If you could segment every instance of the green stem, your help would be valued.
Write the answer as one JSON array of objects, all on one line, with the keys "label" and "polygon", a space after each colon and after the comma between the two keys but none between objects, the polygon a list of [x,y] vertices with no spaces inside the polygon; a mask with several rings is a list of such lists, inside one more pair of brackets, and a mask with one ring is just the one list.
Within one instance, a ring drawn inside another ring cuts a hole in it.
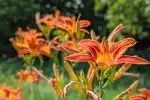
[{"label": "green stem", "polygon": [[[42,69],[44,63],[43,58],[42,56],[38,56],[38,57],[40,61],[40,69]],[[33,65],[33,64],[32,63],[32,65]]]},{"label": "green stem", "polygon": [[114,77],[116,71],[116,67],[114,67],[108,71],[112,72],[107,76],[104,76],[108,78],[104,85],[103,84],[103,88],[107,87],[108,86],[114,81],[113,77]]},{"label": "green stem", "polygon": [[104,80],[103,75],[104,74],[102,70],[101,72],[101,76],[99,77],[101,77],[99,81],[99,83],[100,95],[101,99],[103,96],[103,78]]},{"label": "green stem", "polygon": [[32,83],[30,86],[30,88],[33,100],[36,100],[36,95],[35,97],[36,94],[34,92],[34,88]]},{"label": "green stem", "polygon": [[103,95],[103,91],[102,82],[100,79],[99,83],[100,95],[101,99]]},{"label": "green stem", "polygon": [[45,29],[44,35],[47,41],[51,40],[49,38],[51,33],[51,29]]},{"label": "green stem", "polygon": [[56,65],[60,66],[59,56],[58,58],[59,51],[56,51],[54,55],[53,61],[54,63],[55,61]]},{"label": "green stem", "polygon": [[39,84],[36,83],[35,86],[35,88],[39,96],[38,97],[39,100],[42,100],[41,96],[40,87],[39,89]]}]

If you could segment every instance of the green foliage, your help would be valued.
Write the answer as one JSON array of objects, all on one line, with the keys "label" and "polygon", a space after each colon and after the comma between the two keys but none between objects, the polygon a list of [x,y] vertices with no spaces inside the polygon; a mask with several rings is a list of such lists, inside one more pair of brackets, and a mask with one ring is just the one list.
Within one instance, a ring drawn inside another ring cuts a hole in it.
[{"label": "green foliage", "polygon": [[24,18],[22,19],[26,19],[30,16],[34,16],[35,12],[37,12],[39,9],[40,8],[39,5],[35,4],[34,0],[18,0],[20,1],[16,0],[0,0],[0,19],[3,19],[7,21],[9,19],[13,19],[11,20],[17,21],[19,19]]},{"label": "green foliage", "polygon": [[95,0],[95,10],[96,12],[105,8],[106,8],[106,12],[104,16],[106,21],[108,22],[107,27],[111,30],[116,26],[121,23],[125,25],[127,25],[126,29],[124,33],[128,33],[137,34],[136,36],[141,39],[148,36],[149,34],[149,30],[148,30],[150,27],[149,28],[150,20],[150,1],[148,0]]},{"label": "green foliage", "polygon": [[[14,34],[18,27],[21,27],[26,28],[27,26],[32,27],[37,27],[33,24],[35,20],[34,17],[36,12],[40,11],[42,15],[42,16],[50,12],[54,12],[57,8],[58,9],[64,14],[62,15],[67,15],[71,16],[74,15],[81,14],[81,19],[87,19],[92,22],[92,26],[96,33],[98,33],[102,36],[106,35],[116,26],[121,23],[127,26],[124,32],[125,33],[131,33],[135,34],[136,33],[137,40],[146,38],[146,36],[150,36],[149,31],[150,27],[150,1],[148,0],[95,0],[45,0],[0,0],[0,46],[4,47],[0,49],[2,52],[0,54],[4,53],[10,56],[15,54],[12,48],[9,44],[9,36],[10,38]],[[124,35],[119,35],[120,38]]]}]

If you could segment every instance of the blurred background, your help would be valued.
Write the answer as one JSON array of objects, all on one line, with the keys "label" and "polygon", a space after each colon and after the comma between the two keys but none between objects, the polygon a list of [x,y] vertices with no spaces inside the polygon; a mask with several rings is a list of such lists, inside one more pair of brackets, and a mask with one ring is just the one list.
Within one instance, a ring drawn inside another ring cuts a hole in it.
[{"label": "blurred background", "polygon": [[135,45],[136,51],[146,52],[145,56],[149,56],[148,50],[150,50],[150,46],[149,44],[150,40],[149,35],[150,37],[150,0],[96,0],[18,0],[5,0],[0,0],[0,47],[1,45],[0,51],[0,55],[3,56],[13,57],[16,56],[15,51],[12,47],[9,41],[9,38],[13,36],[18,27],[21,27],[26,28],[27,26],[35,28],[36,27],[35,20],[35,13],[40,11],[42,15],[52,13],[57,9],[61,11],[63,15],[72,16],[76,16],[81,13],[81,19],[86,19],[90,21],[91,21],[92,25],[91,25],[90,29],[94,29],[99,35],[103,36],[107,36],[117,25],[121,23],[125,25],[126,26],[125,30],[122,31],[122,34],[118,34],[121,39],[123,36],[130,37],[135,37],[138,42],[136,46]]},{"label": "blurred background", "polygon": [[[18,63],[13,63],[11,62],[16,62],[16,58],[17,54],[10,43],[8,39],[14,35],[18,27],[22,27],[24,28],[28,27],[35,28],[37,27],[35,23],[35,13],[40,11],[43,16],[46,14],[52,13],[56,10],[58,9],[63,15],[72,16],[76,16],[81,13],[81,19],[85,19],[90,20],[92,24],[89,29],[93,29],[95,32],[101,36],[108,36],[111,31],[119,24],[121,23],[125,25],[126,26],[125,30],[122,31],[121,34],[118,34],[119,38],[126,37],[133,37],[138,41],[135,47],[134,48],[129,50],[130,55],[138,55],[146,59],[150,60],[150,5],[150,0],[18,0],[0,0],[0,60],[0,68],[4,68],[6,70],[12,66],[18,66],[15,68],[17,68],[21,65],[18,61]],[[149,77],[150,71],[149,65],[144,65],[142,66],[136,66],[130,69],[132,71],[136,73],[141,73],[142,77],[143,75],[142,81],[145,86],[150,87],[150,82],[145,82],[147,77]]]}]

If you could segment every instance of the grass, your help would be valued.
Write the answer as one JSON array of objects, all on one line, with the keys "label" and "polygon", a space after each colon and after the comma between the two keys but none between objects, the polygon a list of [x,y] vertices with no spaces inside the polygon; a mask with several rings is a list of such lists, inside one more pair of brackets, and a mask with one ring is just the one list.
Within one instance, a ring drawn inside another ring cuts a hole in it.
[{"label": "grass", "polygon": [[[21,85],[22,90],[23,88],[22,93],[22,94],[24,98],[24,100],[60,100],[60,97],[58,97],[53,89],[50,85],[43,81],[41,83],[37,84],[30,84],[26,82],[23,82]],[[104,96],[104,100],[113,100],[113,96],[114,97],[122,90],[124,89],[119,88],[117,89],[107,89],[104,94],[105,94]],[[72,91],[68,94],[67,95],[67,99],[65,100],[83,100],[85,99],[81,99],[85,97],[81,95],[74,91]],[[17,83],[14,82],[12,77],[7,77],[7,78],[5,81],[4,79],[2,83],[2,80],[1,83],[8,84],[8,85],[13,87],[16,88],[17,88]]]},{"label": "grass", "polygon": [[[26,83],[28,82],[23,82],[21,85],[22,89],[23,87],[22,94],[25,100],[60,100],[60,97],[58,97],[52,87],[44,81],[42,81],[38,84],[31,84],[33,85]],[[16,59],[8,59],[10,60],[5,59],[1,59],[0,62],[0,84],[6,84],[15,88],[19,87],[18,86],[15,75],[14,75],[17,70],[21,68],[22,63]],[[104,93],[104,99],[102,100],[113,100],[114,97],[130,85],[135,79],[129,78],[123,78],[123,79],[116,81],[118,82],[113,83],[113,85],[105,90]],[[76,93],[76,91],[71,91],[67,96],[67,100],[83,100],[83,97],[85,96]],[[142,87],[150,87],[150,82],[144,77],[149,77],[149,75],[147,74],[142,74],[141,81],[142,81],[141,86]]]},{"label": "grass", "polygon": [[[58,97],[52,87],[44,81],[42,81],[38,84],[30,84],[26,82],[23,82],[21,85],[22,90],[23,88],[22,94],[24,98],[24,100],[60,100],[60,97]],[[104,99],[102,100],[113,100],[114,97],[127,87],[128,86],[123,86],[122,84],[118,84],[117,87],[113,87],[109,88],[104,91]],[[3,83],[13,87],[16,88],[18,87],[17,83],[15,81],[13,76],[9,76],[1,75],[0,79],[0,83]],[[67,96],[67,100],[85,100],[81,98],[85,98],[76,92],[75,91],[71,91]]]}]

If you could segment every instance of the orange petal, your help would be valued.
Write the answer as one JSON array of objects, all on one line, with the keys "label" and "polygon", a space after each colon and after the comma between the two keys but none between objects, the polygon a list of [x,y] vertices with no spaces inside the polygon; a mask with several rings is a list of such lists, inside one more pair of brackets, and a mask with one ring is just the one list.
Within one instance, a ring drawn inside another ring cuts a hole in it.
[{"label": "orange petal", "polygon": [[111,45],[109,49],[110,49],[110,52],[114,52],[117,48],[122,47],[124,45],[131,44],[132,42],[132,44],[136,42],[133,38],[126,38],[121,40],[117,42],[115,42],[115,43]]},{"label": "orange petal", "polygon": [[55,26],[59,28],[64,31],[67,31],[68,27],[69,26],[65,23],[61,24],[63,23],[55,23]]},{"label": "orange petal", "polygon": [[16,95],[20,94],[23,89],[21,88],[16,89],[14,92],[15,92],[15,96]]},{"label": "orange petal", "polygon": [[75,42],[71,41],[66,41],[62,46],[66,48],[72,49],[76,51],[77,50],[77,46],[76,46]]},{"label": "orange petal", "polygon": [[67,51],[67,52],[72,54],[73,53],[78,53],[79,51],[76,45],[73,41],[66,41],[64,44],[60,45],[57,43],[53,44],[58,46],[55,46],[54,50],[55,49],[60,50]]},{"label": "orange petal", "polygon": [[80,47],[88,45],[88,47],[91,46],[98,52],[102,52],[103,50],[102,46],[98,41],[90,39],[84,39],[79,42],[79,46],[82,46]]},{"label": "orange petal", "polygon": [[19,56],[24,56],[24,55],[29,53],[31,52],[27,49],[23,49],[18,51]]},{"label": "orange petal", "polygon": [[145,88],[141,88],[141,89],[138,90],[147,96],[150,96],[150,90],[149,90]]},{"label": "orange petal", "polygon": [[60,19],[64,21],[72,21],[72,18],[65,16],[60,16]]},{"label": "orange petal", "polygon": [[43,45],[45,46],[41,46],[40,50],[39,48],[40,54],[41,54],[45,56],[49,57],[50,54],[50,52],[51,54],[50,49],[48,45]]},{"label": "orange petal", "polygon": [[80,28],[83,28],[89,26],[91,23],[87,20],[80,20]]},{"label": "orange petal", "polygon": [[90,54],[92,57],[92,58],[96,59],[97,57],[97,52],[95,48],[91,45],[86,44],[88,45],[83,45],[81,49],[81,46],[80,49],[84,51],[85,50],[87,50]]},{"label": "orange petal", "polygon": [[24,43],[16,42],[15,45],[20,48],[28,48],[28,45]]},{"label": "orange petal", "polygon": [[135,95],[131,96],[130,100],[147,100],[146,96],[142,94],[137,94],[139,95]]},{"label": "orange petal", "polygon": [[136,44],[136,41],[132,38],[127,38],[125,39],[124,39],[120,41],[113,44],[110,49],[110,52],[113,52],[114,57],[117,58],[121,56],[129,47],[131,47]]},{"label": "orange petal", "polygon": [[70,55],[66,57],[65,56],[65,60],[73,61],[82,62],[92,61],[92,57],[91,56],[87,54],[76,53],[71,55]]},{"label": "orange petal", "polygon": [[86,29],[80,29],[81,33],[82,32],[90,34],[89,33]]},{"label": "orange petal", "polygon": [[136,64],[150,64],[150,62],[142,58],[135,56],[130,56],[124,55],[119,58],[118,59],[117,63],[123,63]]}]

